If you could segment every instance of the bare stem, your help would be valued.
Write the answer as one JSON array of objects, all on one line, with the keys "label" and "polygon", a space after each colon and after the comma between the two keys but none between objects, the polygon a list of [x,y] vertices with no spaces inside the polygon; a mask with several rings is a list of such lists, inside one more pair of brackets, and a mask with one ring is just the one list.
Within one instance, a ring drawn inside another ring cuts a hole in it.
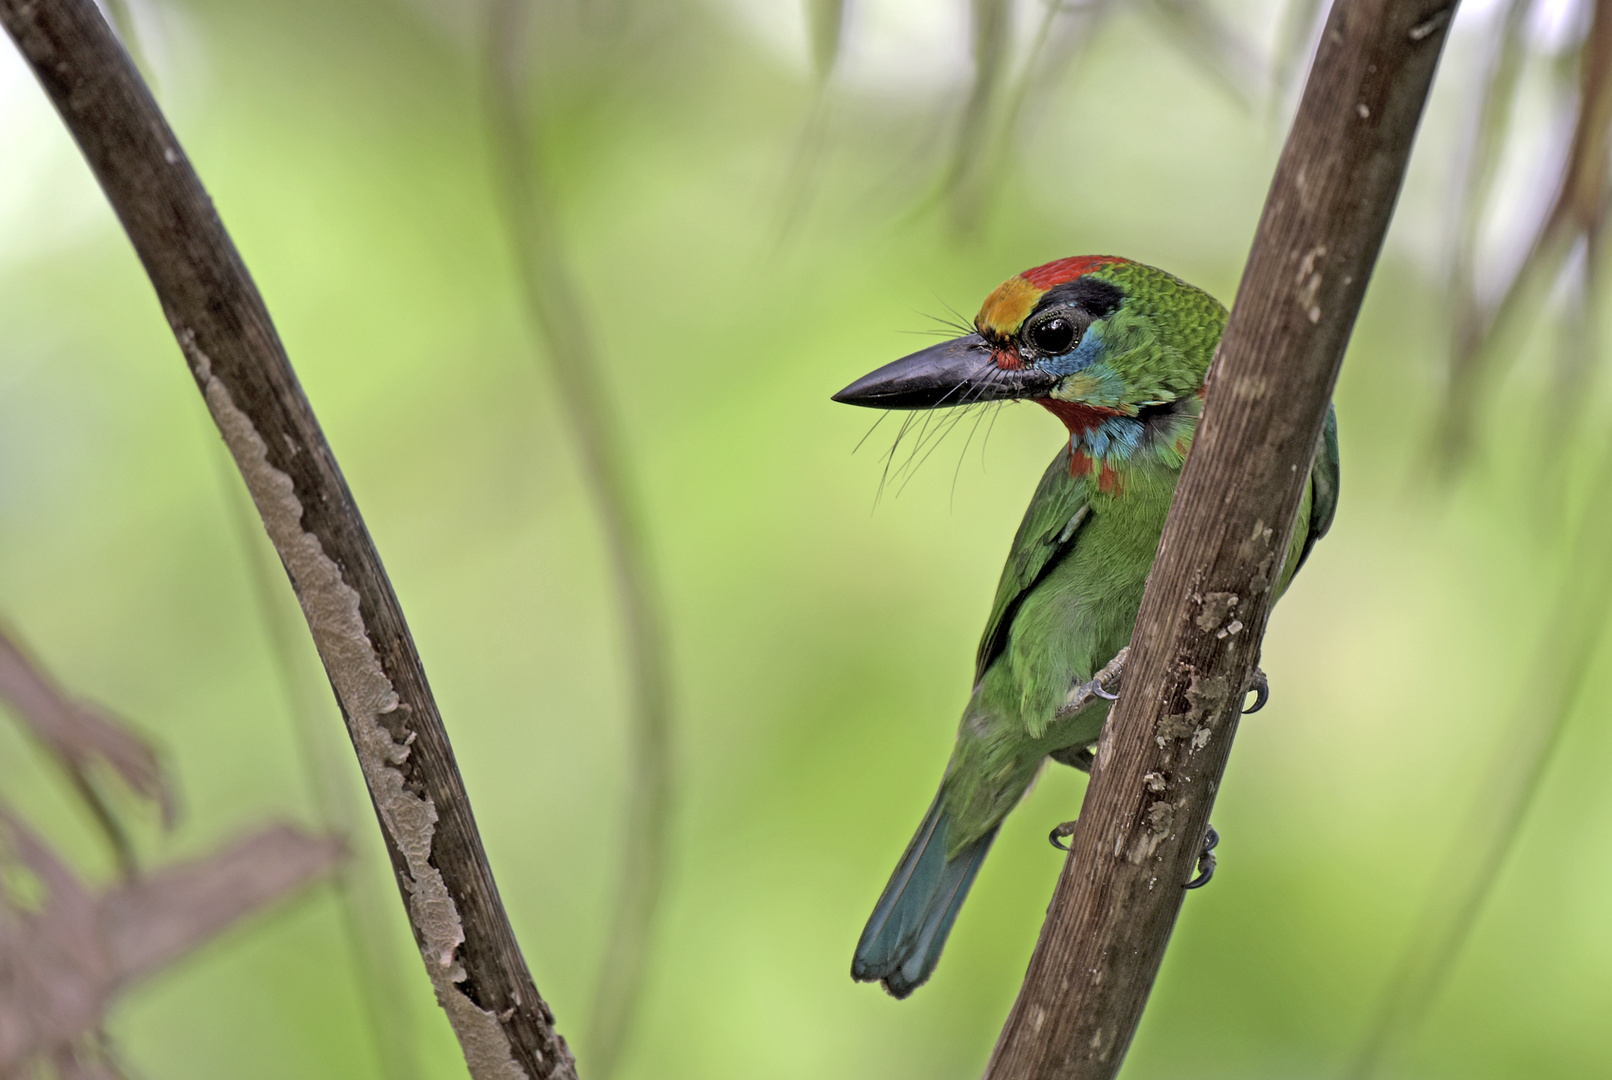
[{"label": "bare stem", "polygon": [[492,0],[487,41],[487,106],[496,175],[528,317],[560,397],[605,534],[626,638],[626,660],[632,683],[630,744],[633,752],[618,899],[608,935],[587,1045],[590,1071],[607,1080],[620,1060],[638,1007],[656,912],[667,870],[672,809],[671,710],[668,651],[659,585],[648,553],[641,505],[615,406],[607,389],[582,296],[567,267],[555,211],[532,145],[533,120],[529,109],[527,0]]},{"label": "bare stem", "polygon": [[573,1060],[529,974],[498,893],[443,723],[393,589],[353,498],[285,353],[259,292],[161,111],[92,0],[0,0],[0,18],[78,143],[146,269],[177,341],[294,586],[357,752],[425,966],[476,1080],[575,1077]]},{"label": "bare stem", "polygon": [[1337,372],[1398,193],[1411,146],[1454,9],[1453,0],[1340,0],[1334,5],[1272,185],[1230,321],[1209,377],[1205,410],[1172,506],[1133,635],[1121,695],[1107,721],[1068,856],[1023,986],[987,1068],[987,1080],[1109,1080],[1120,1068],[1159,968],[1199,851],[1229,752]]}]

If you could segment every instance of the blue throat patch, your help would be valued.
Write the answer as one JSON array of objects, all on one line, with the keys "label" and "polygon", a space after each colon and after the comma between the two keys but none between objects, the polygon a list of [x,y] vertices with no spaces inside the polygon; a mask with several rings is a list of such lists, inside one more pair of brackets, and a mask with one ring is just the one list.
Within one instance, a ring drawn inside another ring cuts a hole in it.
[{"label": "blue throat patch", "polygon": [[1061,376],[1072,374],[1096,362],[1102,353],[1104,344],[1100,325],[1093,324],[1088,330],[1076,348],[1069,353],[1056,357],[1050,358],[1038,365],[1043,370],[1052,375]]},{"label": "blue throat patch", "polygon": [[1140,447],[1145,431],[1145,426],[1142,420],[1132,417],[1111,417],[1095,428],[1089,430],[1072,440],[1076,448],[1082,449],[1094,458],[1111,457],[1121,459],[1129,458]]}]

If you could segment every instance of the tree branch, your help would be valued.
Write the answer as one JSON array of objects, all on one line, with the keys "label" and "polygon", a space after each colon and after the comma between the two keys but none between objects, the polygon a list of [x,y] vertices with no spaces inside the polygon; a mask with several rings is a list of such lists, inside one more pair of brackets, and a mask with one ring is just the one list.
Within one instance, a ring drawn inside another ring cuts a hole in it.
[{"label": "tree branch", "polygon": [[1025,981],[988,1066],[987,1080],[1112,1077],[1117,1073],[1153,984],[1200,848],[1250,678],[1333,385],[1399,190],[1411,145],[1455,6],[1454,0],[1338,0],[1329,17],[1301,103],[1274,178],[1231,318],[1210,376],[1208,397],[1191,456],[1183,472],[1139,614],[1121,696],[1106,725],[1068,856]]},{"label": "tree branch", "polygon": [[199,180],[149,92],[91,0],[0,0],[0,17],[80,146],[148,272],[181,349],[291,579],[354,742],[423,959],[475,1079],[575,1077],[573,1060],[527,970],[491,874],[448,738],[397,600],[358,509],[291,367],[261,298]]}]

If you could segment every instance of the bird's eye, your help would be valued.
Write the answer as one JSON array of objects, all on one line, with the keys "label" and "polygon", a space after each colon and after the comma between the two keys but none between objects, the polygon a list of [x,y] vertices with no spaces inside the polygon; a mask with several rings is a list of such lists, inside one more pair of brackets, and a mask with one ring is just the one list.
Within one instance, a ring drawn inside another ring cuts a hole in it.
[{"label": "bird's eye", "polygon": [[1077,325],[1066,315],[1056,315],[1032,326],[1027,333],[1030,344],[1043,354],[1054,356],[1066,353],[1074,344],[1078,335]]}]

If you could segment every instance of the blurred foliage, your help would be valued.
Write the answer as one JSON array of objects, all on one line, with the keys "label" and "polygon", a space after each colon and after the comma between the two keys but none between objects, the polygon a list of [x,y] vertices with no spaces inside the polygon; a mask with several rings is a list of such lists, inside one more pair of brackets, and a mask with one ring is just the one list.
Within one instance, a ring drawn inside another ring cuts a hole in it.
[{"label": "blurred foliage", "polygon": [[[1470,454],[1479,408],[1510,361],[1503,332],[1538,317],[1542,290],[1565,287],[1568,319],[1581,322],[1594,306],[1607,201],[1612,198],[1608,169],[1609,139],[1612,134],[1612,3],[1607,0],[1503,0],[1502,12],[1485,29],[1478,52],[1482,58],[1462,161],[1458,161],[1452,255],[1449,259],[1453,330],[1445,412],[1438,446],[1446,468],[1458,468]],[[1594,368],[1593,344],[1586,334],[1557,348],[1556,388],[1561,399],[1548,449],[1559,453],[1564,437],[1581,417],[1582,389]]]},{"label": "blurred foliage", "polygon": [[0,706],[63,773],[64,785],[106,841],[118,874],[105,890],[88,889],[73,866],[13,811],[0,791],[0,1075],[75,1080],[121,1080],[125,1075],[104,1019],[123,991],[167,968],[242,919],[333,874],[346,855],[345,845],[329,835],[315,835],[284,824],[268,827],[193,861],[141,868],[119,807],[135,801],[170,829],[174,822],[173,789],[151,744],[121,718],[64,690],[19,642],[0,631]]},{"label": "blurred foliage", "polygon": [[[985,137],[989,192],[969,233],[934,194],[973,94],[969,2],[847,4],[827,88],[819,88],[829,16],[776,0],[573,0],[535,57],[540,149],[644,491],[651,542],[665,577],[683,732],[676,754],[683,796],[657,950],[623,1077],[977,1076],[1021,977],[1060,863],[1045,834],[1078,806],[1081,778],[1052,770],[1003,830],[932,984],[900,1004],[848,979],[850,947],[940,773],[966,691],[974,641],[1019,513],[1061,433],[1037,408],[1004,408],[985,442],[953,433],[902,492],[873,509],[886,428],[853,456],[869,418],[826,399],[1018,270],[1067,253],[1113,251],[1158,264],[1231,299],[1284,129],[1205,77],[1148,5],[1010,6],[1011,58],[991,101],[1017,120]],[[551,388],[534,367],[482,122],[481,8],[447,0],[131,1],[129,15],[164,104],[255,274],[386,559],[447,718],[500,885],[537,979],[588,1074],[588,1014],[613,898],[625,797],[628,699],[606,555]],[[1446,495],[1428,495],[1445,407],[1450,200],[1501,5],[1473,3],[1459,17],[1394,228],[1338,389],[1345,482],[1337,526],[1277,611],[1264,649],[1273,702],[1246,724],[1214,818],[1224,837],[1215,885],[1190,899],[1125,1074],[1136,1077],[1333,1077],[1350,1061],[1426,899],[1526,695],[1540,633],[1578,572],[1566,538],[1590,517],[1611,414],[1602,382],[1576,386],[1578,415],[1547,471],[1542,451],[1560,429],[1562,329],[1548,318],[1514,326],[1488,392],[1475,400],[1468,467]],[[315,815],[315,797],[209,449],[215,437],[140,270],[70,142],[9,50],[0,82],[0,597],[66,685],[157,726],[188,814],[174,836],[139,842],[178,858],[269,814]],[[1580,695],[1449,985],[1392,1065],[1402,1076],[1576,1078],[1612,1072],[1612,940],[1608,742],[1593,695]],[[379,1077],[336,899],[328,894],[200,954],[129,996],[110,1022],[119,1044],[149,1077]],[[82,866],[106,861],[92,828],[14,732],[0,728],[0,789]],[[1305,36],[1273,1],[1224,2],[1215,18],[1259,51]],[[421,977],[405,986],[425,1075],[464,1075]],[[777,240],[807,116],[830,97],[795,223]],[[1522,131],[1540,131],[1554,99],[1525,92]],[[405,956],[412,946],[395,904],[373,910]],[[1549,177],[1507,166],[1505,191],[1549,188]],[[1591,686],[1612,675],[1599,640],[1582,665]],[[1566,302],[1547,280],[1531,303],[1545,313]]]}]

